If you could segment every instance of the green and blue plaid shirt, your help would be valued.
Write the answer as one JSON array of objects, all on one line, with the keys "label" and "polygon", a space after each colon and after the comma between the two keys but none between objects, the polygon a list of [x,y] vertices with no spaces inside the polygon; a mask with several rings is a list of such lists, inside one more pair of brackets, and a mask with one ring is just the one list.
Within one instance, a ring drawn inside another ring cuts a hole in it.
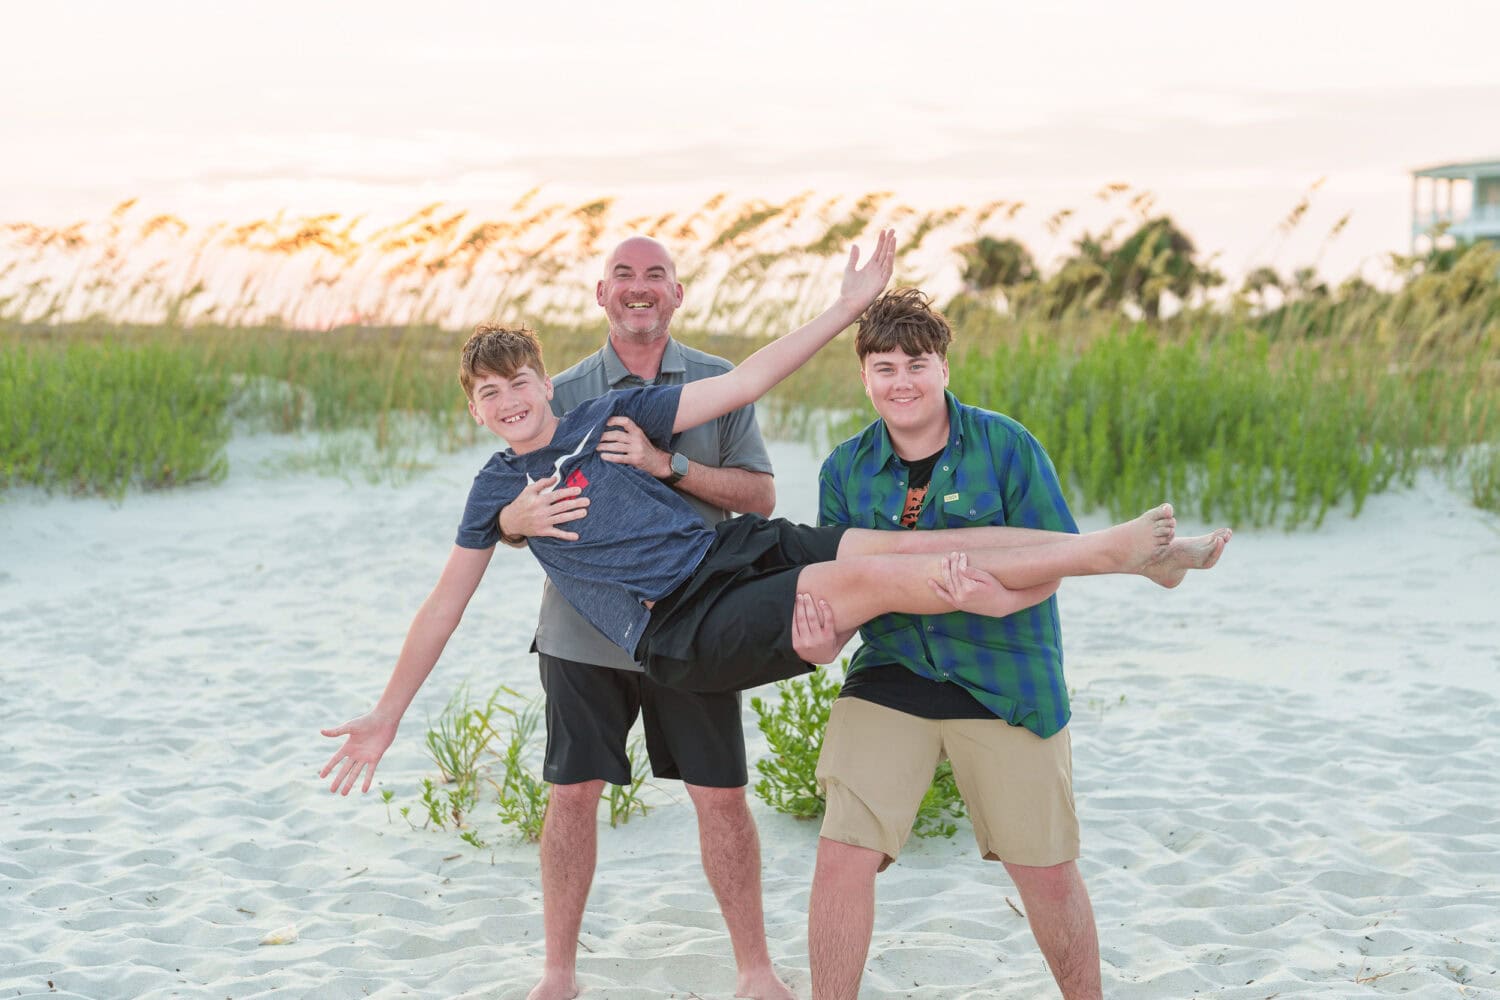
[{"label": "green and blue plaid shirt", "polygon": [[[869,622],[860,630],[863,643],[848,667],[851,673],[869,665],[899,664],[926,678],[957,683],[997,716],[1046,738],[1062,729],[1071,717],[1065,681],[1056,596],[1030,608],[1000,619],[957,612],[930,616],[887,614]],[[1001,414],[961,404],[951,392],[946,394],[950,426],[948,445],[936,463],[915,529],[1005,525],[1077,533],[1078,529],[1066,503],[1052,463],[1037,440],[1019,423]],[[904,531],[899,521],[907,495],[906,468],[893,449],[883,421],[876,421],[856,436],[834,448],[820,472],[820,524]]]}]

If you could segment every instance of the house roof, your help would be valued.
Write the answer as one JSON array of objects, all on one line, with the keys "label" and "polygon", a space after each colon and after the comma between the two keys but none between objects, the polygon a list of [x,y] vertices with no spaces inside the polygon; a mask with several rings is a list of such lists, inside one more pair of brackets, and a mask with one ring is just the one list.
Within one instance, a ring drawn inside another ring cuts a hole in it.
[{"label": "house roof", "polygon": [[1493,176],[1500,176],[1500,160],[1480,160],[1436,165],[1412,171],[1414,177],[1465,179],[1473,175],[1488,177]]}]

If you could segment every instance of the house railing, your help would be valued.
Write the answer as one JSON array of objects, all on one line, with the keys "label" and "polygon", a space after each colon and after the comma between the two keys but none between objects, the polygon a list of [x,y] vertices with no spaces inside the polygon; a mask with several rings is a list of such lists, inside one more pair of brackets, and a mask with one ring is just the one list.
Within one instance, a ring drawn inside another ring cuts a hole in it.
[{"label": "house railing", "polygon": [[1472,206],[1467,212],[1428,211],[1417,213],[1413,220],[1413,231],[1420,234],[1429,232],[1438,226],[1446,223],[1450,229],[1468,229],[1479,228],[1500,230],[1500,204],[1487,204]]}]

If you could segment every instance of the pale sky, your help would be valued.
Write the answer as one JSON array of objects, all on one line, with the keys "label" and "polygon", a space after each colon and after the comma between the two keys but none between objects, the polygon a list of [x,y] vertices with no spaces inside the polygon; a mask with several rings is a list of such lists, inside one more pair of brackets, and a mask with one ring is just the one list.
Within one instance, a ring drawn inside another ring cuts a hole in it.
[{"label": "pale sky", "polygon": [[[242,221],[277,211],[400,214],[437,200],[484,214],[536,186],[558,201],[611,196],[640,211],[690,210],[718,190],[743,198],[891,190],[913,206],[1022,199],[1029,209],[995,232],[1019,237],[1044,258],[1063,247],[1046,236],[1042,222],[1060,208],[1088,209],[1100,185],[1119,180],[1155,192],[1158,203],[1233,275],[1267,261],[1287,269],[1313,260],[1333,223],[1352,212],[1348,228],[1320,253],[1324,270],[1336,277],[1408,245],[1410,169],[1448,160],[1500,158],[1500,3],[1469,0],[1436,6],[1379,2],[936,3],[920,14],[908,3],[613,4],[263,2],[237,5],[135,0],[0,6],[8,42],[0,70],[0,222],[96,220],[125,198],[197,221]],[[1284,244],[1276,225],[1317,179],[1326,177],[1300,234]]]}]

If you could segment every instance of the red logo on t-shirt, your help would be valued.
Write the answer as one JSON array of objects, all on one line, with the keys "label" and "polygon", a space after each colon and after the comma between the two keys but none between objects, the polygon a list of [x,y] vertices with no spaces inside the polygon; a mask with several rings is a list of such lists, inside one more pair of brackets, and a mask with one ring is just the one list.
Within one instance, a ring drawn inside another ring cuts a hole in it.
[{"label": "red logo on t-shirt", "polygon": [[575,469],[567,478],[564,484],[565,488],[577,488],[581,490],[587,486],[589,482],[587,478],[582,474],[581,470]]}]

